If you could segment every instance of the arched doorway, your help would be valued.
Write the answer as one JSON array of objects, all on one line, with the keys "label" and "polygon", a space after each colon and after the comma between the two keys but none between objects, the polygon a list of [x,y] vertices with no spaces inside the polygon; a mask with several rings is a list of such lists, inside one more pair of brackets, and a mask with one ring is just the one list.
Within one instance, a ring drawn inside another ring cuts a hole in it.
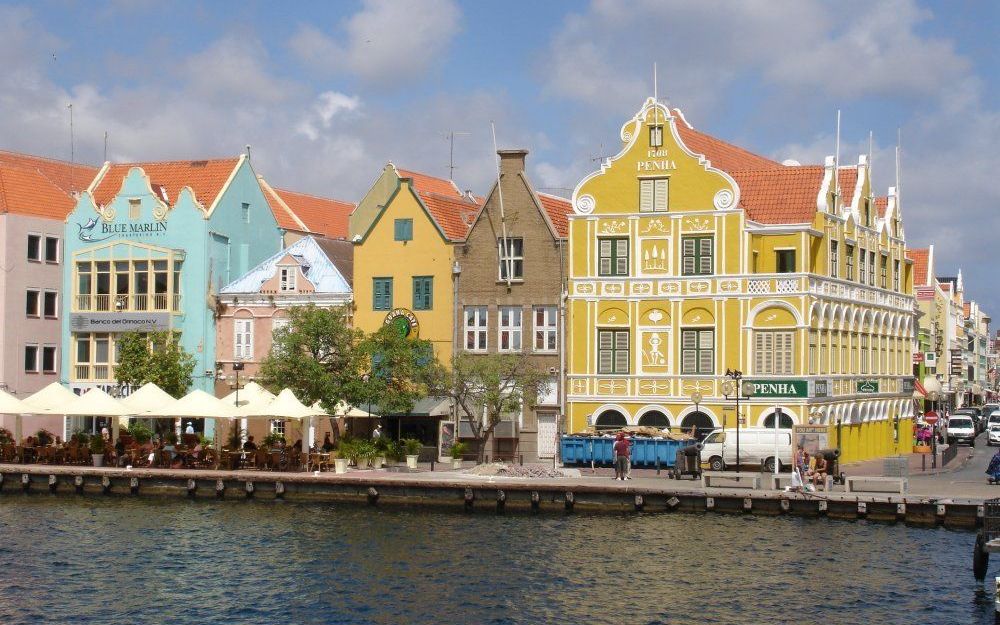
[{"label": "arched doorway", "polygon": [[708,415],[700,411],[695,411],[686,415],[682,421],[681,425],[682,429],[685,433],[689,433],[693,426],[695,429],[695,436],[700,440],[704,439],[715,427],[714,423]]},{"label": "arched doorway", "polygon": [[627,426],[627,420],[623,413],[617,410],[605,410],[600,414],[595,422],[595,431],[622,429]]},{"label": "arched doorway", "polygon": [[638,421],[638,425],[652,427],[662,429],[670,427],[670,422],[668,417],[662,411],[656,410],[651,410],[641,415]]},{"label": "arched doorway", "polygon": [[[780,428],[785,429],[791,429],[794,424],[793,420],[789,414],[782,412],[780,420]],[[774,426],[775,416],[773,412],[764,419],[763,427],[768,428],[773,428]]]}]

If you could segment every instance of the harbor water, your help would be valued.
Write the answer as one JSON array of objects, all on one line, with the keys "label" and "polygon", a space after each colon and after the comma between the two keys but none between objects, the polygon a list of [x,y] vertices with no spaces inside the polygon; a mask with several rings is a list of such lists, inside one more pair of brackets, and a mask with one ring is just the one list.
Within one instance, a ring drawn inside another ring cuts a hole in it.
[{"label": "harbor water", "polygon": [[255,501],[180,501],[173,499],[0,494],[0,624],[82,624],[339,623],[360,624],[719,623],[962,624],[994,622],[991,583],[977,584],[971,574],[972,532],[805,518],[674,514],[511,514],[500,516],[481,510],[473,514],[417,508],[393,509]]}]

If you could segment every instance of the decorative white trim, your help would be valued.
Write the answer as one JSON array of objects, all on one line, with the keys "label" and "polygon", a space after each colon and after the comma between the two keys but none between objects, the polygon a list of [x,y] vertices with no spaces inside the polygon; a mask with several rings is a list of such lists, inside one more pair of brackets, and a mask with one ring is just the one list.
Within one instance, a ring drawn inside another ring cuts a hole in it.
[{"label": "decorative white trim", "polygon": [[774,307],[782,308],[792,313],[798,327],[804,326],[805,324],[800,313],[796,308],[786,301],[778,300],[766,300],[753,307],[749,312],[747,318],[747,328],[755,328],[756,317],[763,309]]},{"label": "decorative white trim", "polygon": [[635,425],[635,421],[626,408],[619,404],[603,404],[592,412],[588,425],[592,426],[596,425],[596,421],[601,414],[610,410],[618,411],[625,416],[626,420],[629,425]]},{"label": "decorative white trim", "polygon": [[573,204],[574,209],[578,214],[587,215],[592,214],[596,207],[596,201],[592,195],[586,194],[579,197],[574,197]]},{"label": "decorative white trim", "polygon": [[649,404],[639,409],[635,414],[634,417],[635,424],[638,425],[639,421],[644,414],[651,412],[659,412],[665,415],[670,423],[670,427],[676,427],[680,422],[675,423],[675,419],[667,406],[653,404]]}]

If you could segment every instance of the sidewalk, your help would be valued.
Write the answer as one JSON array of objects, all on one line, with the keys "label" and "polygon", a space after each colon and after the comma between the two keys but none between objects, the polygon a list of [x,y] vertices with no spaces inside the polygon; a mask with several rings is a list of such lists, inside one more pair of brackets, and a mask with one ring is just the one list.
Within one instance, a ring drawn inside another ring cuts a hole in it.
[{"label": "sidewalk", "polygon": [[[943,445],[938,448],[935,467],[931,454],[912,453],[905,456],[893,456],[889,458],[905,457],[908,461],[906,477],[929,476],[947,473],[958,470],[964,467],[970,456],[965,450],[969,448],[960,448],[956,457],[946,466],[942,466],[942,456],[944,451],[949,446]],[[886,476],[885,457],[871,460],[841,465],[840,469],[848,475],[869,476]]]}]

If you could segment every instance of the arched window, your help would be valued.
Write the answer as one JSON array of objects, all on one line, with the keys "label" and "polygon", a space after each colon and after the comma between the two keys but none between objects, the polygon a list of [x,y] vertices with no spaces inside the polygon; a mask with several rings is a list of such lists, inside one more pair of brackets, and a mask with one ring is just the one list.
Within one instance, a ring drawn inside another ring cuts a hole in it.
[{"label": "arched window", "polygon": [[595,429],[598,431],[619,429],[627,426],[627,419],[619,410],[607,410],[599,415],[595,423]]},{"label": "arched window", "polygon": [[658,428],[662,429],[670,427],[670,422],[667,416],[662,411],[654,410],[645,413],[638,419],[638,425]]},{"label": "arched window", "polygon": [[684,432],[690,432],[692,428],[695,428],[695,436],[700,440],[706,437],[715,427],[714,423],[708,415],[700,411],[696,411],[686,415],[682,421],[681,426]]},{"label": "arched window", "polygon": [[[783,412],[780,421],[780,428],[785,429],[791,429],[793,426],[793,421],[789,414]],[[773,412],[767,416],[764,421],[763,427],[768,428],[774,428],[774,414]]]}]

